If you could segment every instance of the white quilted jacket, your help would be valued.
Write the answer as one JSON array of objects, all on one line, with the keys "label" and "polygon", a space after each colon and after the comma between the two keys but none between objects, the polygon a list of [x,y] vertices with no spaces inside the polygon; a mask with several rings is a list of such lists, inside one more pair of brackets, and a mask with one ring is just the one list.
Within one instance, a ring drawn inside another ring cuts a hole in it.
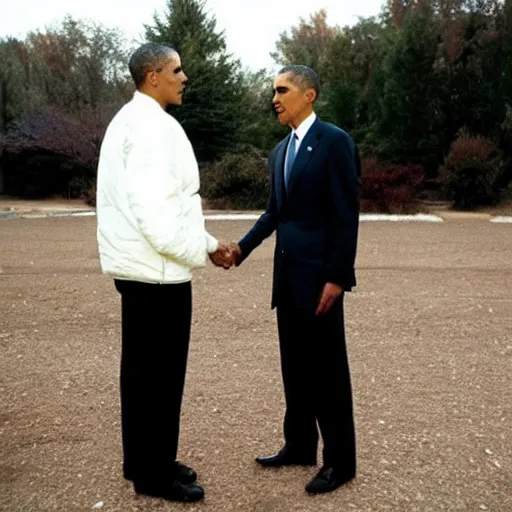
[{"label": "white quilted jacket", "polygon": [[119,111],[108,126],[101,148],[98,170],[97,195],[97,235],[101,267],[105,273],[115,278],[152,283],[179,283],[191,280],[191,269],[205,266],[207,252],[214,252],[218,246],[218,241],[206,232],[199,193],[199,175],[197,162],[191,145],[181,125],[161,108],[155,100],[141,92],[135,92],[133,99]]}]

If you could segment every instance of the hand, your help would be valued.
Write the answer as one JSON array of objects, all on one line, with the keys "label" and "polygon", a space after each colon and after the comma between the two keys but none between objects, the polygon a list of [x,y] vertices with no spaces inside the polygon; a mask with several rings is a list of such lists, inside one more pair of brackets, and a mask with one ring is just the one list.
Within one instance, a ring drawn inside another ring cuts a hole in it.
[{"label": "hand", "polygon": [[315,316],[321,316],[326,314],[329,312],[337,298],[341,295],[343,291],[342,287],[336,284],[332,283],[326,283],[323,289],[321,297],[316,311]]},{"label": "hand", "polygon": [[209,254],[209,257],[213,264],[219,267],[223,267],[224,269],[228,269],[234,264],[231,246],[230,244],[223,243],[219,243],[218,249],[214,252]]},{"label": "hand", "polygon": [[242,252],[240,246],[235,242],[231,242],[230,245],[231,252],[232,258],[232,264],[238,267],[241,263]]}]

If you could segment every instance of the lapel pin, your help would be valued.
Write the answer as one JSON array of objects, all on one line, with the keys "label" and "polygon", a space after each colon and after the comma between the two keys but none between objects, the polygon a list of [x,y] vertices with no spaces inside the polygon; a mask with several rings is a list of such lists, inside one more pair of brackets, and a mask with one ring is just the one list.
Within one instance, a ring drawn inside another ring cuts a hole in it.
[{"label": "lapel pin", "polygon": [[311,152],[312,151],[312,147],[310,146],[308,146],[307,149],[307,151]]}]

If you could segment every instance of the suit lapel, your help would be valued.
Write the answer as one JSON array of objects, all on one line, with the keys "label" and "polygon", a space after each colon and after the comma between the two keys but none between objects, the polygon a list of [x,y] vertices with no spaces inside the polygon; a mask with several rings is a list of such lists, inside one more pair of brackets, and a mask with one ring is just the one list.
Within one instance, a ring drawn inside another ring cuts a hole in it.
[{"label": "suit lapel", "polygon": [[284,180],[284,165],[286,150],[289,140],[289,135],[281,143],[277,150],[275,159],[274,170],[274,177],[278,210],[281,210],[284,202],[285,197]]},{"label": "suit lapel", "polygon": [[301,144],[292,167],[288,181],[287,194],[290,195],[299,175],[307,166],[314,153],[319,141],[320,135],[320,120],[317,118],[307,133]]}]

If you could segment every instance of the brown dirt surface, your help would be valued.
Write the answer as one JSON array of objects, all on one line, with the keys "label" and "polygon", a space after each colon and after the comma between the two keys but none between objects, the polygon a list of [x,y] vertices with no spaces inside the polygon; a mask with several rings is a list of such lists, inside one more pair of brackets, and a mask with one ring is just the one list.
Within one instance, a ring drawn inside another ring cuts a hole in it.
[{"label": "brown dirt surface", "polygon": [[[512,226],[475,219],[453,219],[440,224],[362,222],[357,264],[359,285],[346,299],[347,338],[353,381],[358,442],[358,478],[330,495],[309,497],[303,487],[315,472],[314,468],[267,470],[257,467],[254,456],[271,454],[281,446],[283,402],[274,312],[269,309],[273,240],[266,241],[240,269],[225,271],[210,266],[195,273],[193,332],[183,410],[180,459],[196,469],[207,499],[201,504],[181,505],[135,495],[130,484],[122,479],[118,385],[120,334],[119,298],[110,279],[100,273],[95,235],[96,218],[13,219],[0,221],[0,510],[12,512],[49,511],[87,511],[103,501],[102,511],[246,511],[250,512],[293,511],[512,511],[512,385]],[[238,239],[253,223],[242,221],[207,222],[211,232],[223,240]]]}]

